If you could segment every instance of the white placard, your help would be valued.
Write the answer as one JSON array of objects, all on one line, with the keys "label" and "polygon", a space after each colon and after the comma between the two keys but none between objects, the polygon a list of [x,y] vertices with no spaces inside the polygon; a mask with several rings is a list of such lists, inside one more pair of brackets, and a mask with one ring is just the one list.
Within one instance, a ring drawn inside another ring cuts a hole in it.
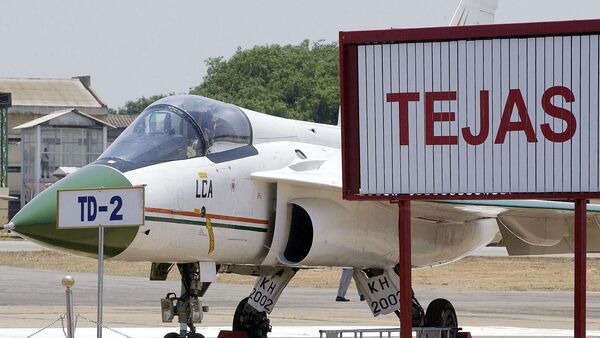
[{"label": "white placard", "polygon": [[455,194],[576,193],[600,191],[600,125],[599,121],[600,89],[599,75],[600,53],[598,33],[537,37],[501,38],[370,44],[359,44],[357,48],[357,103],[359,127],[359,136],[360,195],[425,194]]},{"label": "white placard", "polygon": [[354,271],[353,275],[360,295],[364,297],[374,316],[385,315],[391,313],[400,309],[399,277],[392,270],[386,270],[384,274],[367,278],[364,275],[361,271]]},{"label": "white placard", "polygon": [[144,187],[133,187],[129,188],[118,188],[75,190],[58,190],[58,220],[57,227],[60,229],[73,228],[87,228],[103,226],[104,227],[140,226],[144,224]]},{"label": "white placard", "polygon": [[265,312],[269,314],[271,313],[281,294],[285,287],[289,282],[295,273],[296,272],[290,269],[286,269],[282,274],[276,274],[259,278],[255,284],[253,290],[249,296],[247,303],[260,312]]}]

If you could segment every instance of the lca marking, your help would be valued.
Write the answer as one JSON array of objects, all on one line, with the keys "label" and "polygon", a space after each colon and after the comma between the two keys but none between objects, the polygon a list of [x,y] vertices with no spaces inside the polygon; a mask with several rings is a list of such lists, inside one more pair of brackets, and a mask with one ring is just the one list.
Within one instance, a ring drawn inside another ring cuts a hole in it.
[{"label": "lca marking", "polygon": [[212,179],[203,179],[201,180],[196,180],[196,198],[212,198],[213,196],[213,184]]}]

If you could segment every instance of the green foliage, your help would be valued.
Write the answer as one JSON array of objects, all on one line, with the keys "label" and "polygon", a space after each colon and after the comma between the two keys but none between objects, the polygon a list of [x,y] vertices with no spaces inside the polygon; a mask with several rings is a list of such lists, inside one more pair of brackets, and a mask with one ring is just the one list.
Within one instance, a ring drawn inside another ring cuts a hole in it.
[{"label": "green foliage", "polygon": [[137,99],[133,101],[127,101],[124,107],[119,108],[117,112],[113,110],[110,113],[122,115],[136,115],[142,112],[147,106],[156,101],[168,95],[158,94],[160,95],[154,95],[147,98],[143,97]]},{"label": "green foliage", "polygon": [[191,90],[191,94],[201,95],[237,105],[246,108],[282,117],[333,124],[337,123],[339,100],[339,68],[337,43],[316,42],[311,45],[307,39],[297,45],[276,45],[259,46],[246,50],[238,49],[230,59],[226,60],[222,57],[210,58],[206,61],[208,69],[202,83]]}]

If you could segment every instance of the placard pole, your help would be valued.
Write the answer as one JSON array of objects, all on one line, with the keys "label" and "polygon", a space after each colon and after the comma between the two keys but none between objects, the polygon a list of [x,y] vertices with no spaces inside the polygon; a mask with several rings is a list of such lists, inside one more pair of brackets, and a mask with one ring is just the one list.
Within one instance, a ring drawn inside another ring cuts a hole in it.
[{"label": "placard pole", "polygon": [[411,273],[412,264],[411,259],[411,207],[410,200],[403,200],[398,202],[399,208],[398,234],[399,238],[399,267],[400,289],[400,338],[412,338],[412,296]]},{"label": "placard pole", "polygon": [[575,199],[575,222],[574,226],[575,248],[574,291],[574,337],[578,338],[582,338],[586,337],[586,275],[587,229],[587,201],[584,199]]},{"label": "placard pole", "polygon": [[97,338],[102,338],[102,325],[103,317],[102,319],[103,311],[103,276],[104,242],[104,228],[101,224],[98,229],[98,266],[98,282],[97,293],[98,291],[97,300]]}]

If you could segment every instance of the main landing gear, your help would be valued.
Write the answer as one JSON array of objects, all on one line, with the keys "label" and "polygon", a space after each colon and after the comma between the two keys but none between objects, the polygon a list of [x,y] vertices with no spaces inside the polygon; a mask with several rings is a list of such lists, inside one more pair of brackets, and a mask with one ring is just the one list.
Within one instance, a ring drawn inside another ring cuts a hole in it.
[{"label": "main landing gear", "polygon": [[[458,328],[457,316],[453,306],[447,299],[438,298],[431,302],[428,307],[425,316],[425,326],[428,327],[457,328]],[[452,331],[450,332],[442,332],[441,338],[455,338],[457,331]]]},{"label": "main landing gear", "polygon": [[[398,309],[399,297],[399,278],[397,268],[392,269],[355,269],[353,276],[362,300],[366,301],[375,316],[395,312],[398,317],[400,317],[400,311],[393,308]],[[451,303],[445,299],[436,299],[430,303],[426,311],[421,305],[412,291],[412,327],[445,328],[458,329],[458,322],[455,310]],[[446,338],[452,338],[456,337],[457,330],[447,330],[442,332],[441,337]],[[418,338],[423,335],[417,334]]]},{"label": "main landing gear", "polygon": [[[448,300],[440,298],[436,299],[428,305],[426,312],[415,297],[413,291],[412,300],[412,323],[413,327],[439,327],[458,328],[458,323],[456,313],[453,306]],[[399,317],[399,310],[395,312]]]},{"label": "main landing gear", "polygon": [[[416,298],[413,291],[412,302],[412,323],[413,327],[450,328],[458,328],[458,322],[456,313],[453,306],[448,300],[440,298],[436,299],[429,304],[425,312]],[[448,332],[442,332],[440,338],[456,338],[456,330]],[[396,314],[400,317],[400,312],[396,310]],[[420,334],[417,334],[417,338],[419,338]]]},{"label": "main landing gear", "polygon": [[208,312],[208,307],[203,307],[200,299],[205,293],[210,285],[208,282],[200,282],[200,271],[198,263],[188,263],[184,264],[177,264],[179,270],[181,275],[181,297],[176,297],[175,293],[171,293],[167,294],[166,298],[161,299],[161,306],[163,322],[172,322],[174,316],[178,316],[178,321],[180,324],[180,333],[172,332],[167,334],[163,338],[205,338],[202,334],[196,332],[195,323],[201,323],[203,316],[203,312]]},{"label": "main landing gear", "polygon": [[260,312],[248,304],[248,297],[245,297],[238,305],[234,314],[232,326],[233,331],[245,331],[249,338],[266,338],[268,332],[271,332],[271,325],[266,312]]},{"label": "main landing gear", "polygon": [[[412,295],[412,317],[413,327],[426,327],[449,328],[458,328],[458,322],[456,313],[454,308],[448,300],[441,298],[436,299],[431,302],[425,311],[415,296],[413,290]],[[457,331],[444,332],[441,333],[441,338],[455,338]],[[396,265],[393,270],[398,277],[399,273],[398,265]],[[397,310],[396,313],[399,317],[400,314]]]},{"label": "main landing gear", "polygon": [[257,280],[251,293],[239,303],[236,309],[233,320],[233,331],[242,331],[246,333],[249,338],[267,338],[267,334],[271,331],[270,321],[267,317],[274,308],[280,295],[286,286],[296,273],[297,269],[293,268],[273,268],[261,271],[243,271],[243,268],[230,267],[230,271],[234,271],[238,273],[258,275]]}]

